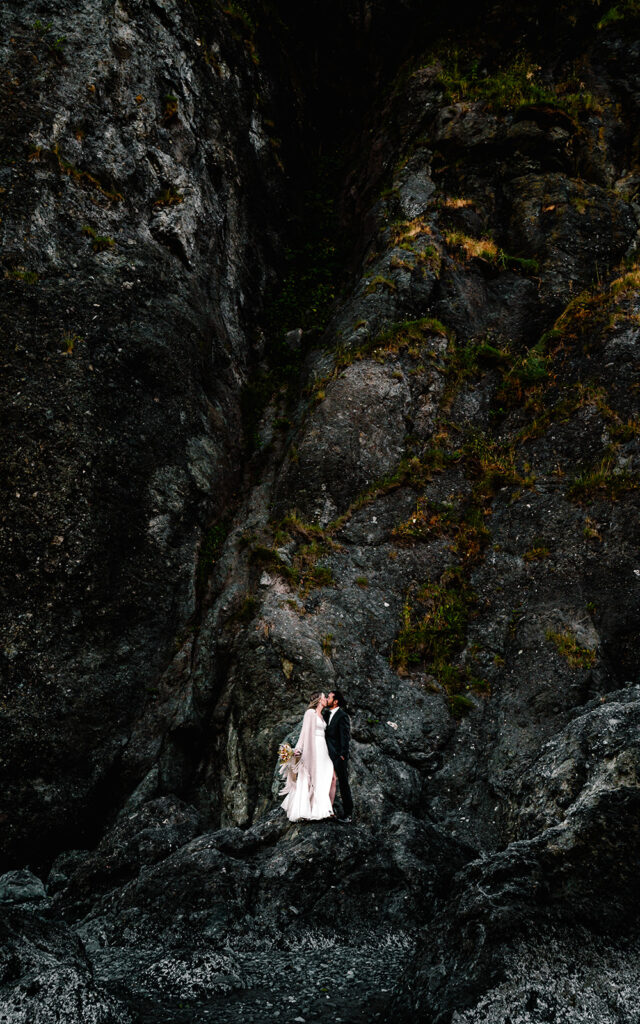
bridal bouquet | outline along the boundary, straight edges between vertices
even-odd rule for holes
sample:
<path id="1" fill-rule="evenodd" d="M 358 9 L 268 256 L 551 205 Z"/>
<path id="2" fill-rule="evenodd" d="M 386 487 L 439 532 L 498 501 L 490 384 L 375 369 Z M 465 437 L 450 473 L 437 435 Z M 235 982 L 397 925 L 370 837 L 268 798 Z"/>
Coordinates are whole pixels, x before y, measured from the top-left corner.
<path id="1" fill-rule="evenodd" d="M 283 766 L 288 764 L 291 760 L 294 754 L 292 747 L 287 743 L 282 743 L 278 750 L 278 757 L 280 762 Z"/>
<path id="2" fill-rule="evenodd" d="M 281 744 L 278 750 L 279 766 L 278 770 L 281 777 L 285 782 L 285 788 L 282 792 L 281 795 L 288 791 L 296 784 L 299 765 L 299 760 L 293 749 L 287 742 Z"/>

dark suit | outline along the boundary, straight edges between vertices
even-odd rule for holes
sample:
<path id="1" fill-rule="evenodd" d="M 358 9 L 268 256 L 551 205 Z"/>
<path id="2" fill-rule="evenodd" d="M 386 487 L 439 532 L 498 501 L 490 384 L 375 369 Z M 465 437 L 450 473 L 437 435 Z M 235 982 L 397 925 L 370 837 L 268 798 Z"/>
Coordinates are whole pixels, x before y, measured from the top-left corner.
<path id="1" fill-rule="evenodd" d="M 324 714 L 327 725 L 325 737 L 329 754 L 334 766 L 339 785 L 344 815 L 349 818 L 352 813 L 353 803 L 348 778 L 348 768 L 350 733 L 350 718 L 343 708 L 338 708 L 332 716 L 329 709 L 325 709 Z"/>

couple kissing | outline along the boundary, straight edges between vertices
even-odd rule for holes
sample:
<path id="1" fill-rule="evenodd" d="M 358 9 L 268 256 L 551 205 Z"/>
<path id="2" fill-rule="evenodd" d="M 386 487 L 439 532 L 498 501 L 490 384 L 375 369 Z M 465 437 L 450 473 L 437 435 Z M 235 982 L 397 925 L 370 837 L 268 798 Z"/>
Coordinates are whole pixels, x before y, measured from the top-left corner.
<path id="1" fill-rule="evenodd" d="M 290 760 L 281 765 L 280 772 L 285 781 L 280 795 L 285 797 L 281 805 L 290 821 L 332 819 L 346 824 L 350 823 L 353 805 L 348 778 L 349 745 L 351 724 L 343 696 L 339 691 L 331 691 L 328 695 L 317 693 L 312 696 L 304 716 L 301 732 Z M 342 816 L 337 816 L 333 809 L 337 784 L 339 788 L 342 805 Z"/>

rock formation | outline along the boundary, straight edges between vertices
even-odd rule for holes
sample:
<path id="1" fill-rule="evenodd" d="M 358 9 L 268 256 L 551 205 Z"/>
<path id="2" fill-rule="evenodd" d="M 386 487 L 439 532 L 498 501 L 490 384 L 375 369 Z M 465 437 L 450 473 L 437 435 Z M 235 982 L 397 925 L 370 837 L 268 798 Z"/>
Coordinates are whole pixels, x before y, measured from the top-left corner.
<path id="1" fill-rule="evenodd" d="M 637 1016 L 638 626 L 639 316 L 638 25 L 635 5 L 573 5 L 474 9 L 454 28 L 448 10 L 385 2 L 274 7 L 167 0 L 105 0 L 93 5 L 10 1 L 3 13 L 2 303 L 6 480 L 1 668 L 3 940 L 0 956 L 0 1021 L 123 1024 L 135 1021 L 390 1021 L 400 1016 L 432 1022 L 627 1022 Z M 354 826 L 290 825 L 277 807 L 276 747 L 300 722 L 309 690 L 344 690 L 352 710 Z"/>

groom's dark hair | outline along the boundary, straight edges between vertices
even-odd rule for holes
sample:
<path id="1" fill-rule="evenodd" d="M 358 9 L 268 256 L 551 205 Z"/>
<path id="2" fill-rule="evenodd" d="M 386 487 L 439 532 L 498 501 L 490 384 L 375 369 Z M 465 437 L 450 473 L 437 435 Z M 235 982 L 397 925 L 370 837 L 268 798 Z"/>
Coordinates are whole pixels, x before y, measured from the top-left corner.
<path id="1" fill-rule="evenodd" d="M 346 710 L 346 702 L 342 692 L 338 690 L 332 691 L 337 702 L 339 707 Z"/>

